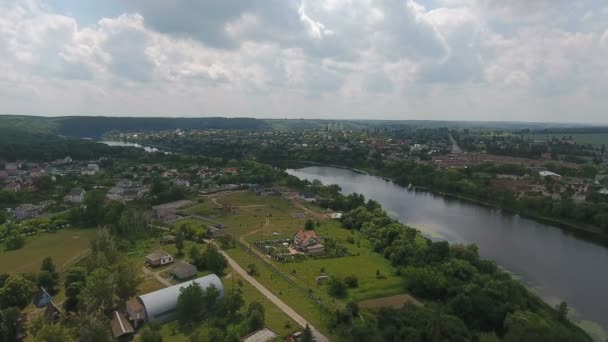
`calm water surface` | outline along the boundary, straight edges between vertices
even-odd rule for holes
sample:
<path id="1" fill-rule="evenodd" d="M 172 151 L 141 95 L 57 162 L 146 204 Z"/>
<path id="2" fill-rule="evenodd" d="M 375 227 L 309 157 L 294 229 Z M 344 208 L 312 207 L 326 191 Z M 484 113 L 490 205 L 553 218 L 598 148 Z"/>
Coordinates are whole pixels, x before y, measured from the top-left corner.
<path id="1" fill-rule="evenodd" d="M 357 173 L 350 170 L 328 167 L 307 167 L 286 172 L 302 179 L 319 180 L 325 184 L 338 184 L 345 194 L 357 192 L 379 202 L 385 210 L 405 224 L 418 228 L 431 238 L 445 240 L 455 243 L 473 243 L 477 245 L 482 256 L 495 261 L 501 266 L 514 273 L 527 285 L 534 288 L 543 299 L 553 305 L 562 300 L 566 301 L 573 311 L 572 318 L 602 342 L 607 338 L 608 322 L 608 248 L 578 238 L 558 228 L 495 209 L 488 208 L 424 192 L 409 190 L 377 177 Z"/>

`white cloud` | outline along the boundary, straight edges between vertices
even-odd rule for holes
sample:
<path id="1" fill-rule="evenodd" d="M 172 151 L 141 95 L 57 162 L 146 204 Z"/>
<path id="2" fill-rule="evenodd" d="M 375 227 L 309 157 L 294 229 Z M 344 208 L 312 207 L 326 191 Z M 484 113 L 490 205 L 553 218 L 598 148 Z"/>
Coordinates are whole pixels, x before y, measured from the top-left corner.
<path id="1" fill-rule="evenodd" d="M 421 6 L 422 1 L 372 0 L 293 0 L 228 0 L 220 2 L 178 0 L 170 2 L 126 0 L 128 12 L 116 17 L 103 18 L 94 25 L 82 25 L 78 18 L 54 13 L 40 0 L 16 0 L 0 4 L 0 112 L 32 114 L 228 115 L 273 117 L 412 118 L 501 120 L 606 121 L 602 114 L 607 103 L 604 94 L 608 89 L 608 36 L 600 9 L 564 1 L 435 0 L 436 6 Z M 564 22 L 572 12 L 587 18 L 581 26 L 573 26 Z"/>

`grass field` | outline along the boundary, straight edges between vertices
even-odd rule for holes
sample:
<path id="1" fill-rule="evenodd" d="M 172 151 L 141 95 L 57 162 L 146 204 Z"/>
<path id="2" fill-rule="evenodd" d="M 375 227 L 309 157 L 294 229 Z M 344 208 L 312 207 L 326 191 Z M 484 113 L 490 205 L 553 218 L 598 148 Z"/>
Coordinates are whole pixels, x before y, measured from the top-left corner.
<path id="1" fill-rule="evenodd" d="M 52 234 L 41 233 L 41 234 L 28 238 L 24 247 L 18 250 L 5 252 L 0 255 L 0 273 L 21 273 L 39 271 L 42 260 L 47 257 L 52 257 L 55 263 L 58 267 L 78 256 L 89 248 L 89 243 L 96 234 L 96 229 L 64 229 Z"/>

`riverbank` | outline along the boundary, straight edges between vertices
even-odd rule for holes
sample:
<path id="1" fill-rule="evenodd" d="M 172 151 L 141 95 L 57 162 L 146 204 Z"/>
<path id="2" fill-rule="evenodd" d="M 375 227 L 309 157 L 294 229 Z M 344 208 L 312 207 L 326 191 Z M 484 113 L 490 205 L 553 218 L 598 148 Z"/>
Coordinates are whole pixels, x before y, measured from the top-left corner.
<path id="1" fill-rule="evenodd" d="M 578 237 L 608 247 L 608 234 L 604 233 L 600 228 L 555 218 L 544 216 L 534 212 L 518 210 L 517 208 L 506 207 L 499 204 L 482 200 L 461 194 L 442 191 L 426 187 L 411 185 L 411 188 L 428 192 L 437 195 L 449 198 L 455 199 L 489 208 L 502 210 L 506 212 L 534 220 L 540 223 L 548 224 L 567 232 L 574 234 Z M 402 187 L 409 188 L 410 185 L 400 184 L 396 180 L 384 175 L 380 171 L 372 169 L 363 170 L 347 166 L 334 165 L 307 161 L 293 161 L 310 165 L 332 167 L 349 170 L 360 174 L 378 177 Z"/>
<path id="2" fill-rule="evenodd" d="M 472 198 L 422 189 L 410 190 L 393 182 L 386 181 L 379 177 L 359 174 L 348 170 L 315 166 L 296 170 L 290 169 L 289 173 L 301 179 L 317 179 L 326 184 L 338 184 L 344 194 L 358 193 L 375 200 L 393 217 L 406 225 L 420 229 L 430 237 L 456 244 L 476 244 L 481 256 L 494 261 L 517 276 L 519 280 L 540 296 L 552 307 L 563 301 L 567 302 L 571 310 L 571 317 L 589 331 L 602 331 L 592 333 L 597 341 L 604 341 L 608 336 L 604 329 L 608 329 L 605 307 L 597 304 L 608 300 L 605 289 L 608 284 L 608 275 L 599 271 L 608 261 L 608 250 L 605 246 L 562 230 L 555 224 L 544 224 L 542 219 L 528 219 L 529 215 L 513 215 L 507 210 L 495 210 L 496 206 Z M 588 321 L 603 329 L 594 329 Z"/>

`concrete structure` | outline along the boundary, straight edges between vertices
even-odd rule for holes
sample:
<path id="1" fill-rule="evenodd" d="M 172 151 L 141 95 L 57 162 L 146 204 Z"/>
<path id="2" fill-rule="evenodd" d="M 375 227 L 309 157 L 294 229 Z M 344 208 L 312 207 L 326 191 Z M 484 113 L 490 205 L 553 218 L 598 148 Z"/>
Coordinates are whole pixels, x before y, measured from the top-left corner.
<path id="1" fill-rule="evenodd" d="M 213 285 L 220 293 L 220 299 L 224 294 L 224 289 L 220 278 L 214 274 L 205 276 L 176 285 L 162 289 L 137 297 L 138 301 L 143 305 L 145 313 L 145 320 L 152 323 L 161 324 L 168 322 L 175 319 L 177 303 L 182 288 L 185 288 L 195 283 L 204 290 L 206 290 Z"/>
<path id="2" fill-rule="evenodd" d="M 262 329 L 252 333 L 248 335 L 241 340 L 244 342 L 267 342 L 272 340 L 278 337 L 279 336 L 276 332 L 266 327 Z"/>

